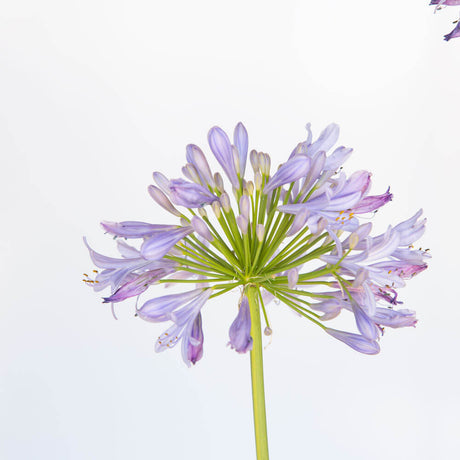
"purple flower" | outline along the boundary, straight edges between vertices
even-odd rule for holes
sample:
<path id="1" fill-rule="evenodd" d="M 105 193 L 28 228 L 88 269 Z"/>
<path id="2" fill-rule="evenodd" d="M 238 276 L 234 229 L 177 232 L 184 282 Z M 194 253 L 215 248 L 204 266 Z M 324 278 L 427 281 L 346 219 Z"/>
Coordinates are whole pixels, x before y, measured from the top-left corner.
<path id="1" fill-rule="evenodd" d="M 201 149 L 195 145 L 191 144 L 186 146 L 186 158 L 188 162 L 194 166 L 200 178 L 203 185 L 207 185 L 213 188 L 214 183 L 211 170 L 207 161 Z"/>
<path id="2" fill-rule="evenodd" d="M 170 231 L 158 234 L 148 239 L 142 244 L 141 251 L 142 256 L 146 259 L 152 260 L 156 260 L 160 259 L 166 255 L 174 245 L 188 235 L 193 232 L 193 227 L 188 226 L 186 227 L 180 227 Z"/>
<path id="3" fill-rule="evenodd" d="M 265 186 L 263 192 L 264 194 L 268 194 L 275 189 L 286 184 L 293 182 L 305 176 L 310 168 L 310 159 L 305 155 L 300 154 L 294 156 L 278 169 L 278 170 Z"/>
<path id="4" fill-rule="evenodd" d="M 389 191 L 389 187 L 386 192 L 382 195 L 368 196 L 363 198 L 351 211 L 355 214 L 360 214 L 374 211 L 378 209 L 384 205 L 388 202 L 392 200 L 393 195 Z"/>
<path id="5" fill-rule="evenodd" d="M 116 222 L 102 221 L 101 225 L 106 232 L 118 237 L 129 238 L 145 238 L 153 236 L 160 233 L 172 230 L 177 229 L 178 225 L 170 225 L 152 224 L 135 221 L 125 221 L 117 223 Z"/>
<path id="6" fill-rule="evenodd" d="M 431 0 L 430 6 L 431 5 L 444 5 L 449 6 L 460 5 L 460 0 Z"/>
<path id="7" fill-rule="evenodd" d="M 455 28 L 448 34 L 447 33 L 444 37 L 444 40 L 448 41 L 453 38 L 460 37 L 460 21 L 457 21 L 456 24 Z"/>
<path id="8" fill-rule="evenodd" d="M 149 286 L 160 279 L 165 277 L 175 271 L 171 269 L 167 270 L 163 268 L 157 268 L 159 269 L 150 270 L 140 274 L 129 274 L 129 280 L 121 286 L 109 297 L 103 298 L 103 303 L 114 303 L 119 302 L 131 297 L 137 296 L 147 290 Z"/>
<path id="9" fill-rule="evenodd" d="M 239 182 L 234 162 L 232 146 L 226 133 L 219 127 L 215 126 L 208 132 L 208 140 L 211 150 L 225 172 L 231 183 L 235 187 L 239 187 Z"/>
<path id="10" fill-rule="evenodd" d="M 249 305 L 247 297 L 244 295 L 241 302 L 237 316 L 230 327 L 229 332 L 229 339 L 230 337 L 229 345 L 239 353 L 245 353 L 252 349 L 252 344 L 253 340 L 251 336 L 251 319 Z"/>
<path id="11" fill-rule="evenodd" d="M 219 198 L 210 192 L 206 187 L 198 184 L 189 182 L 182 179 L 175 179 L 170 181 L 168 185 L 171 199 L 174 204 L 183 206 L 189 208 L 198 208 L 211 203 Z"/>
<path id="12" fill-rule="evenodd" d="M 368 339 L 360 335 L 352 333 L 337 330 L 329 328 L 325 328 L 326 332 L 333 337 L 341 341 L 353 349 L 361 353 L 373 355 L 374 354 L 378 354 L 380 350 L 380 347 L 377 341 Z"/>
<path id="13" fill-rule="evenodd" d="M 201 317 L 197 319 L 203 306 L 211 295 L 212 289 L 196 289 L 196 290 L 181 294 L 174 294 L 169 296 L 165 296 L 147 301 L 137 312 L 139 317 L 147 321 L 158 322 L 172 320 L 174 324 L 161 335 L 158 339 L 155 346 L 155 351 L 160 352 L 173 347 L 182 339 L 182 354 L 184 361 L 187 365 L 194 364 L 202 357 L 203 337 L 203 333 L 201 327 Z"/>
<path id="14" fill-rule="evenodd" d="M 246 129 L 240 121 L 236 126 L 234 132 L 234 144 L 238 152 L 239 160 L 239 173 L 240 177 L 244 177 L 245 170 L 246 166 L 248 149 L 248 134 Z"/>

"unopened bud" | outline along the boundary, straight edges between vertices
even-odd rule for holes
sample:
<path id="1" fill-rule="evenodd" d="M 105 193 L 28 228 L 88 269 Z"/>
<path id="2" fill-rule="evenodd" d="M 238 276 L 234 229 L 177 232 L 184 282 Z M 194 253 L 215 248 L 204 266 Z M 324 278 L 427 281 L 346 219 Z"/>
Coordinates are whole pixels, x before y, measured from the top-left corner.
<path id="1" fill-rule="evenodd" d="M 264 335 L 267 336 L 271 336 L 273 331 L 272 330 L 270 327 L 266 326 L 264 330 Z"/>
<path id="2" fill-rule="evenodd" d="M 250 153 L 250 159 L 251 165 L 253 169 L 254 173 L 256 173 L 259 171 L 258 154 L 256 150 L 252 150 Z"/>
<path id="3" fill-rule="evenodd" d="M 182 217 L 181 216 L 180 222 L 183 227 L 186 227 L 190 225 L 190 223 L 186 218 Z"/>
<path id="4" fill-rule="evenodd" d="M 256 190 L 259 191 L 261 190 L 262 182 L 262 176 L 260 172 L 258 170 L 255 174 L 254 178 L 255 186 Z"/>
<path id="5" fill-rule="evenodd" d="M 153 185 L 148 186 L 148 192 L 155 202 L 172 214 L 178 217 L 182 215 L 172 204 L 166 196 L 160 189 Z"/>
<path id="6" fill-rule="evenodd" d="M 169 193 L 169 180 L 162 173 L 158 172 L 154 172 L 153 174 L 153 178 L 155 182 L 162 191 L 166 193 Z"/>
<path id="7" fill-rule="evenodd" d="M 202 208 L 198 208 L 198 212 L 201 217 L 207 217 L 207 212 L 203 206 Z"/>
<path id="8" fill-rule="evenodd" d="M 233 161 L 237 175 L 240 176 L 241 172 L 239 154 L 237 148 L 234 146 L 232 146 Z"/>
<path id="9" fill-rule="evenodd" d="M 202 185 L 202 183 L 197 171 L 194 165 L 189 163 L 187 165 L 182 168 L 182 172 L 184 175 L 186 177 L 193 182 L 197 184 Z"/>
<path id="10" fill-rule="evenodd" d="M 197 216 L 193 216 L 191 221 L 193 228 L 195 231 L 197 233 L 202 237 L 208 241 L 212 242 L 214 238 L 213 237 L 208 228 L 205 222 Z"/>
<path id="11" fill-rule="evenodd" d="M 254 191 L 254 183 L 252 181 L 248 181 L 246 184 L 245 191 L 246 194 L 250 196 L 252 196 Z"/>
<path id="12" fill-rule="evenodd" d="M 250 218 L 250 201 L 248 196 L 246 195 L 241 196 L 239 203 L 240 211 L 240 212 L 246 219 L 248 222 Z"/>
<path id="13" fill-rule="evenodd" d="M 298 282 L 299 276 L 298 270 L 295 268 L 291 268 L 293 269 L 288 270 L 287 274 L 288 282 L 288 286 L 290 289 L 294 289 L 296 286 Z"/>
<path id="14" fill-rule="evenodd" d="M 221 215 L 221 206 L 219 202 L 217 201 L 213 201 L 215 202 L 212 202 L 211 206 L 215 215 L 217 219 L 219 219 Z"/>
<path id="15" fill-rule="evenodd" d="M 244 235 L 247 233 L 248 227 L 248 220 L 242 215 L 238 215 L 236 218 L 237 223 L 239 228 L 240 228 L 242 234 Z"/>
<path id="16" fill-rule="evenodd" d="M 220 174 L 221 173 L 216 172 L 214 175 L 214 180 L 215 186 L 218 191 L 222 193 L 224 192 L 224 185 L 222 177 Z"/>
<path id="17" fill-rule="evenodd" d="M 220 203 L 225 213 L 227 213 L 231 210 L 231 206 L 230 201 L 228 194 L 224 192 L 220 197 Z"/>
<path id="18" fill-rule="evenodd" d="M 264 238 L 265 232 L 265 226 L 262 224 L 257 224 L 256 227 L 256 235 L 259 242 L 262 242 Z"/>

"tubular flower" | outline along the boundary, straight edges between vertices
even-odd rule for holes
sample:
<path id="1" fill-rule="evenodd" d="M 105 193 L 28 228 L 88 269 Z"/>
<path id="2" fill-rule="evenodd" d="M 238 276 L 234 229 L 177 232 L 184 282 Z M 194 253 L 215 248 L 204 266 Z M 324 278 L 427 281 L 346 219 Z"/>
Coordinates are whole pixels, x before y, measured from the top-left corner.
<path id="1" fill-rule="evenodd" d="M 182 169 L 185 179 L 169 179 L 159 172 L 153 174 L 156 185 L 149 185 L 148 191 L 156 203 L 181 220 L 175 225 L 130 221 L 101 223 L 104 230 L 115 238 L 121 257 L 109 257 L 96 252 L 85 242 L 96 269 L 94 279 L 85 274 L 84 281 L 96 291 L 111 289 L 102 302 L 114 304 L 136 296 L 136 316 L 151 323 L 170 322 L 169 326 L 156 342 L 155 350 L 160 352 L 181 342 L 183 360 L 189 366 L 202 359 L 204 339 L 202 323 L 202 309 L 208 300 L 239 289 L 240 299 L 237 316 L 229 327 L 229 345 L 239 354 L 253 349 L 254 303 L 265 322 L 265 331 L 273 331 L 268 319 L 267 307 L 273 299 L 276 309 L 283 305 L 320 327 L 330 336 L 363 354 L 377 354 L 380 350 L 380 340 L 386 327 L 398 328 L 415 326 L 417 319 L 414 311 L 401 307 L 397 291 L 411 278 L 427 268 L 428 250 L 415 249 L 413 245 L 423 234 L 426 222 L 420 210 L 412 217 L 373 237 L 368 217 L 393 199 L 389 190 L 371 195 L 371 172 L 359 170 L 348 176 L 341 168 L 353 150 L 343 146 L 334 147 L 339 137 L 339 126 L 331 123 L 315 140 L 308 123 L 306 140 L 298 144 L 284 163 L 272 171 L 269 154 L 251 150 L 249 156 L 251 167 L 247 167 L 249 142 L 246 128 L 239 122 L 233 132 L 233 144 L 222 128 L 214 127 L 208 133 L 209 146 L 225 174 L 212 172 L 204 152 L 197 146 L 190 143 L 186 148 L 186 164 Z M 342 313 L 354 319 L 353 331 L 341 331 L 324 325 Z M 167 295 L 153 295 L 162 283 L 167 286 L 194 283 L 195 289 Z M 137 307 L 139 297 L 152 293 L 151 297 Z M 432 3 L 450 5 L 458 3 L 438 1 Z M 136 242 L 127 245 L 125 239 Z"/>
<path id="2" fill-rule="evenodd" d="M 431 0 L 430 5 L 435 5 L 435 13 L 440 10 L 447 6 L 460 6 L 460 0 Z M 453 38 L 460 37 L 460 23 L 458 18 L 454 23 L 455 25 L 454 29 L 449 33 L 444 36 L 444 41 L 448 41 Z"/>

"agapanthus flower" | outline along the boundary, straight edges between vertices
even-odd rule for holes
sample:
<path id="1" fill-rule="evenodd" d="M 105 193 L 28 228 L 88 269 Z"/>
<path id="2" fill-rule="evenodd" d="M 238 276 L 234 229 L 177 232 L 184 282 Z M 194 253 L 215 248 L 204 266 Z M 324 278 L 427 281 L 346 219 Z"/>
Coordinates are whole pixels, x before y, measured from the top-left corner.
<path id="1" fill-rule="evenodd" d="M 435 5 L 435 13 L 440 10 L 446 6 L 460 6 L 460 0 L 431 0 L 430 5 Z M 448 41 L 453 38 L 460 37 L 460 23 L 458 18 L 454 23 L 455 25 L 454 29 L 449 33 L 444 36 L 444 40 Z"/>
<path id="2" fill-rule="evenodd" d="M 229 344 L 237 353 L 245 353 L 253 348 L 253 328 L 261 311 L 266 331 L 274 330 L 268 319 L 268 306 L 273 299 L 279 300 L 273 308 L 287 307 L 323 329 L 326 333 L 357 351 L 366 354 L 378 354 L 384 329 L 416 326 L 417 319 L 413 310 L 402 308 L 397 291 L 411 278 L 427 268 L 428 252 L 413 246 L 424 232 L 426 220 L 421 218 L 421 212 L 378 235 L 371 236 L 372 226 L 369 217 L 393 199 L 389 189 L 371 195 L 371 172 L 357 171 L 348 176 L 341 167 L 353 151 L 349 148 L 336 145 L 340 127 L 331 123 L 315 141 L 308 123 L 306 141 L 299 142 L 285 162 L 273 171 L 269 154 L 252 150 L 249 154 L 251 168 L 247 168 L 249 142 L 246 128 L 239 122 L 234 130 L 233 145 L 228 135 L 219 127 L 213 127 L 208 134 L 209 147 L 225 174 L 212 172 L 205 155 L 198 146 L 191 144 L 186 147 L 186 164 L 182 169 L 185 178 L 169 179 L 159 172 L 152 174 L 156 185 L 149 185 L 148 190 L 155 202 L 180 220 L 176 225 L 130 221 L 101 223 L 104 230 L 116 239 L 121 258 L 108 257 L 96 252 L 86 243 L 94 264 L 101 270 L 93 280 L 86 274 L 85 282 L 96 290 L 111 289 L 102 301 L 113 304 L 136 297 L 136 316 L 145 321 L 171 324 L 156 342 L 155 351 L 163 351 L 181 342 L 183 359 L 189 366 L 202 358 L 204 339 L 202 324 L 202 311 L 207 301 L 229 292 L 239 292 L 239 300 L 234 307 L 235 319 L 229 326 Z M 354 315 L 355 328 L 350 331 L 341 331 L 325 325 L 342 313 Z M 196 284 L 194 289 L 167 295 L 156 295 L 157 285 L 183 285 L 189 283 Z M 139 306 L 139 296 L 149 296 L 153 295 Z M 431 2 L 450 6 L 460 2 Z M 213 303 L 212 308 L 227 308 L 219 303 Z"/>

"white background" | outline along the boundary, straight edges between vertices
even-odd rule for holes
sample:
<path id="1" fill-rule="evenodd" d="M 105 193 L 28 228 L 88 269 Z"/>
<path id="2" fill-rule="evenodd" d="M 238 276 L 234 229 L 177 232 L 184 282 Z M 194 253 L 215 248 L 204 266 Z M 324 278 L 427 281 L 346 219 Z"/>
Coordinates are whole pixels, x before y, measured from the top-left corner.
<path id="1" fill-rule="evenodd" d="M 321 330 L 291 314 L 283 305 L 270 307 L 274 339 L 265 354 L 269 435 L 272 459 L 456 459 L 460 448 L 458 261 L 458 199 L 460 71 L 460 38 L 446 44 L 441 37 L 452 29 L 459 8 L 450 8 L 434 16 L 426 1 L 209 1 L 11 1 L 0 4 L 0 200 L 1 204 L 0 407 L 0 459 L 254 459 L 249 358 L 227 349 L 228 328 L 236 313 L 235 297 L 220 298 L 204 307 L 205 357 L 192 370 L 185 367 L 177 350 L 156 355 L 152 344 L 164 326 L 145 323 L 133 316 L 133 301 L 118 305 L 119 321 L 114 321 L 106 304 L 81 282 L 81 274 L 94 268 L 81 241 L 84 234 L 99 251 L 115 255 L 114 244 L 97 225 L 101 219 L 173 222 L 172 217 L 156 207 L 145 190 L 155 169 L 177 178 L 184 163 L 185 145 L 192 142 L 206 148 L 207 129 L 216 124 L 230 132 L 238 121 L 244 121 L 250 136 L 250 147 L 271 153 L 275 164 L 284 161 L 294 145 L 305 138 L 304 123 L 311 121 L 316 134 L 332 120 L 342 125 L 341 143 L 356 149 L 345 170 L 367 169 L 373 171 L 374 193 L 381 193 L 391 184 L 394 200 L 373 219 L 378 231 L 407 218 L 423 206 L 429 227 L 420 244 L 432 250 L 431 268 L 411 281 L 401 294 L 406 307 L 418 310 L 418 328 L 386 331 L 380 356 L 363 356 L 325 335 Z"/>

